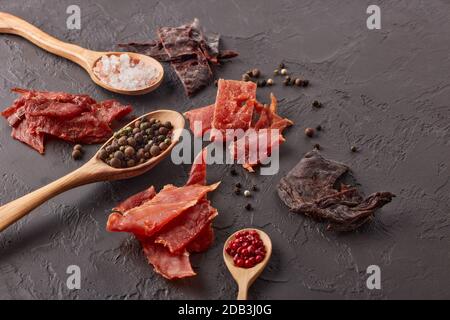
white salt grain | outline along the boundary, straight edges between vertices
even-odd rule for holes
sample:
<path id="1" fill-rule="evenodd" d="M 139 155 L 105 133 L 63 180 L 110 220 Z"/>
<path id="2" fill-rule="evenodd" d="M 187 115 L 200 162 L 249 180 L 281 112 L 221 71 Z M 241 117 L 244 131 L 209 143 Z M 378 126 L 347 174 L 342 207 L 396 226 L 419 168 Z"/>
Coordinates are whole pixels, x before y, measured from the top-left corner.
<path id="1" fill-rule="evenodd" d="M 121 54 L 120 56 L 114 55 L 109 56 L 105 55 L 100 58 L 95 65 L 93 70 L 96 76 L 103 82 L 117 89 L 133 90 L 137 90 L 145 88 L 151 85 L 153 81 L 155 81 L 158 75 L 158 71 L 154 66 L 145 64 L 143 61 L 133 59 L 127 54 Z"/>

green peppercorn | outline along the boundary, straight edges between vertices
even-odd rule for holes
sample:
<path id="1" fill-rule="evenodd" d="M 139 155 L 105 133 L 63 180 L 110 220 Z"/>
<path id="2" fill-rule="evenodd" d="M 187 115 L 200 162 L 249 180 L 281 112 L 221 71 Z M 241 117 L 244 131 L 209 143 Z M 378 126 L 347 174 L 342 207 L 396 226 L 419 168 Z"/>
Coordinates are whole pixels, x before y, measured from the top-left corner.
<path id="1" fill-rule="evenodd" d="M 279 72 L 281 72 L 277 69 L 275 69 L 273 73 L 275 74 L 273 75 L 279 75 Z"/>
<path id="2" fill-rule="evenodd" d="M 171 143 L 171 139 L 170 138 L 166 138 L 164 141 L 164 143 L 166 143 L 168 145 L 172 144 Z"/>

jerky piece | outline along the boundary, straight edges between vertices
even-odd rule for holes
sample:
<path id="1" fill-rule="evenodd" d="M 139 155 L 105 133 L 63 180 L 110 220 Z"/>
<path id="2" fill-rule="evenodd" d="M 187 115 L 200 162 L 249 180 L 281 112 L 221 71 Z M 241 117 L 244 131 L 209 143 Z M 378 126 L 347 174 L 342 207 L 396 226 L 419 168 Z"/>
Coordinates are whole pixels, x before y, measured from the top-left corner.
<path id="1" fill-rule="evenodd" d="M 169 62 L 171 59 L 167 53 L 161 41 L 151 41 L 146 43 L 139 43 L 133 42 L 125 44 L 119 44 L 118 46 L 125 49 L 126 51 L 133 52 L 146 55 L 152 57 L 157 60 L 161 62 Z"/>
<path id="2" fill-rule="evenodd" d="M 182 61 L 173 61 L 171 64 L 178 76 L 182 83 L 184 88 L 187 95 L 190 96 L 209 84 L 212 79 L 212 72 L 206 59 L 204 56 L 199 54 L 189 59 Z"/>
<path id="3" fill-rule="evenodd" d="M 191 36 L 192 24 L 176 27 L 163 27 L 158 29 L 157 33 L 159 37 L 161 42 L 165 49 L 170 59 L 178 58 L 182 58 L 184 56 L 190 56 L 195 54 L 198 52 L 199 48 L 198 42 Z"/>
<path id="4" fill-rule="evenodd" d="M 289 172 L 287 176 L 282 178 L 277 188 L 279 196 L 284 203 L 294 212 L 301 213 L 316 219 L 329 222 L 328 229 L 333 229 L 339 231 L 350 231 L 355 229 L 372 219 L 375 211 L 391 201 L 395 195 L 389 192 L 377 192 L 364 199 L 358 190 L 354 187 L 343 184 L 339 187 L 337 182 L 342 179 L 349 169 L 346 165 L 323 158 L 317 151 L 311 151 Z"/>

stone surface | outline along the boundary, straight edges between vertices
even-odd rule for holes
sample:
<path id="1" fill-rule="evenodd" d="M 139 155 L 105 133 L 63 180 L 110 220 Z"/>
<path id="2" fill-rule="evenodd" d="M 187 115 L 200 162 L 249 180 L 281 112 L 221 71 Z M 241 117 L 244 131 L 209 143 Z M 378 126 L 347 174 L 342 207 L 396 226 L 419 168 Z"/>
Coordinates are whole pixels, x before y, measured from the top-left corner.
<path id="1" fill-rule="evenodd" d="M 67 30 L 65 9 L 74 1 L 1 1 L 1 10 L 20 16 L 58 38 L 95 50 L 110 50 L 116 42 L 151 39 L 157 26 L 177 25 L 198 17 L 206 28 L 222 33 L 225 47 L 239 50 L 240 56 L 216 71 L 218 77 L 237 79 L 251 66 L 272 77 L 272 71 L 281 60 L 285 61 L 290 72 L 310 79 L 312 85 L 308 89 L 285 88 L 278 79 L 275 87 L 257 90 L 261 100 L 267 100 L 270 89 L 281 99 L 280 112 L 297 123 L 286 133 L 287 143 L 282 146 L 280 172 L 274 176 L 249 175 L 239 169 L 239 177 L 232 177 L 227 166 L 215 165 L 208 168 L 208 181 L 223 180 L 219 191 L 210 198 L 221 215 L 215 220 L 216 242 L 207 253 L 192 257 L 198 277 L 171 283 L 154 273 L 141 254 L 138 243 L 126 234 L 105 232 L 105 224 L 109 209 L 124 198 L 153 184 L 158 188 L 167 183 L 184 184 L 191 165 L 175 166 L 168 159 L 151 172 L 132 180 L 84 186 L 56 197 L 10 228 L 0 234 L 0 298 L 61 299 L 86 298 L 115 299 L 233 299 L 237 289 L 222 260 L 222 245 L 229 234 L 241 228 L 252 226 L 264 229 L 273 238 L 274 252 L 267 270 L 251 289 L 250 297 L 256 299 L 336 299 L 450 298 L 450 216 L 449 160 L 450 156 L 450 82 L 449 78 L 450 6 L 446 1 L 379 1 L 382 12 L 382 30 L 369 31 L 366 26 L 367 1 L 263 1 L 259 0 L 213 1 L 116 1 L 82 1 L 81 8 L 81 30 Z M 340 235 L 325 231 L 323 225 L 302 216 L 289 213 L 276 196 L 275 184 L 318 142 L 325 156 L 349 164 L 366 193 L 385 189 L 397 194 L 397 199 L 378 212 L 373 222 L 355 233 Z M 138 115 L 163 107 L 182 111 L 214 101 L 215 87 L 211 86 L 192 99 L 187 98 L 173 72 L 168 72 L 161 89 L 141 97 L 117 96 L 95 86 L 81 68 L 68 61 L 50 54 L 15 36 L 0 35 L 0 100 L 2 110 L 16 98 L 9 88 L 17 87 L 87 93 L 98 99 L 113 98 L 133 104 Z M 83 163 L 71 160 L 71 145 L 57 141 L 48 142 L 45 157 L 12 139 L 6 121 L 0 120 L 0 202 L 6 203 L 73 170 Z M 260 188 L 251 201 L 255 209 L 249 213 L 243 208 L 248 199 L 233 196 L 233 183 L 239 181 L 245 185 L 259 184 Z M 82 275 L 81 290 L 71 291 L 66 288 L 66 267 L 73 264 L 80 266 Z M 366 289 L 366 268 L 373 264 L 381 266 L 382 290 Z M 311 139 L 304 136 L 304 128 L 319 125 L 325 129 Z M 323 109 L 311 108 L 311 102 L 317 99 L 323 103 Z M 94 154 L 97 146 L 88 146 L 85 160 Z M 358 145 L 359 152 L 350 152 L 351 145 Z"/>

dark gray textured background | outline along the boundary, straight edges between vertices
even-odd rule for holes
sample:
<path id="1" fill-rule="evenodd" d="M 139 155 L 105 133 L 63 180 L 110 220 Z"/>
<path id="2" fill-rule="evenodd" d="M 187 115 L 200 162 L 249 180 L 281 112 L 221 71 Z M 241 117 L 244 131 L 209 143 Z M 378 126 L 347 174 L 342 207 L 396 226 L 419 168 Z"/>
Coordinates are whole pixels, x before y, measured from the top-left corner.
<path id="1" fill-rule="evenodd" d="M 272 89 L 281 101 L 280 112 L 297 123 L 286 133 L 287 143 L 281 146 L 281 172 L 274 176 L 249 175 L 240 170 L 240 177 L 230 177 L 228 166 L 208 167 L 208 181 L 223 180 L 220 190 L 210 197 L 221 215 L 215 220 L 216 242 L 207 253 L 191 257 L 198 277 L 170 283 L 154 273 L 145 260 L 136 241 L 126 234 L 105 232 L 105 224 L 109 209 L 122 199 L 152 184 L 159 188 L 168 183 L 183 184 L 191 166 L 173 166 L 168 159 L 150 172 L 133 180 L 85 186 L 58 196 L 0 235 L 0 298 L 59 299 L 89 298 L 112 299 L 198 299 L 235 298 L 236 288 L 222 261 L 222 244 L 229 234 L 242 227 L 255 226 L 263 229 L 273 238 L 274 252 L 268 268 L 251 289 L 250 297 L 257 299 L 331 299 L 450 298 L 450 205 L 449 201 L 450 117 L 450 4 L 442 0 L 418 1 L 259 1 L 153 1 L 1 1 L 0 9 L 22 17 L 58 38 L 95 50 L 110 50 L 116 42 L 151 39 L 157 26 L 178 25 L 197 17 L 207 29 L 222 33 L 225 47 L 238 50 L 241 55 L 216 72 L 219 77 L 237 79 L 249 67 L 258 67 L 268 75 L 283 58 L 291 72 L 302 75 L 311 80 L 311 87 L 306 89 L 283 88 L 279 83 Z M 321 143 L 324 156 L 349 164 L 366 193 L 383 190 L 398 194 L 395 200 L 378 212 L 373 223 L 352 234 L 339 235 L 325 231 L 324 226 L 302 216 L 290 214 L 276 196 L 275 185 L 315 143 Z M 138 115 L 163 107 L 182 111 L 214 102 L 215 88 L 211 86 L 192 99 L 187 99 L 174 75 L 169 73 L 159 90 L 145 96 L 132 98 L 112 94 L 95 86 L 80 67 L 43 51 L 16 36 L 0 35 L 0 104 L 2 110 L 17 97 L 9 91 L 13 87 L 87 93 L 98 99 L 115 98 L 133 105 Z M 0 119 L 0 202 L 6 203 L 71 171 L 83 163 L 70 160 L 71 145 L 58 141 L 48 142 L 45 157 L 10 137 L 10 129 L 5 120 Z M 244 210 L 245 200 L 232 195 L 232 184 L 238 181 L 248 184 L 257 183 L 261 189 L 252 200 L 255 210 L 249 213 Z M 370 31 L 366 28 L 366 9 L 369 4 L 379 4 L 382 10 L 382 30 Z M 82 27 L 80 31 L 66 30 L 66 8 L 70 3 L 81 6 Z M 80 265 L 82 274 L 82 290 L 70 291 L 66 288 L 66 267 L 71 264 Z M 372 264 L 380 265 L 382 272 L 382 289 L 371 291 L 366 288 L 366 267 Z M 325 128 L 316 138 L 308 139 L 302 134 L 305 127 L 320 124 Z M 310 108 L 313 99 L 323 101 L 324 108 L 317 110 Z M 261 100 L 268 100 L 269 88 L 257 91 Z M 87 147 L 86 161 L 95 152 L 96 146 Z M 353 143 L 361 149 L 357 154 L 348 150 Z"/>

